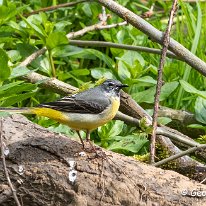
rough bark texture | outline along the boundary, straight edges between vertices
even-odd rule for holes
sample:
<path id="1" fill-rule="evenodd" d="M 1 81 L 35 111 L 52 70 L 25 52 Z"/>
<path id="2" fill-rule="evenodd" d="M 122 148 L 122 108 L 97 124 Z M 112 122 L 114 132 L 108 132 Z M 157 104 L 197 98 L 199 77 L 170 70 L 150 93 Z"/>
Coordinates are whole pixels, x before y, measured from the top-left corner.
<path id="1" fill-rule="evenodd" d="M 3 130 L 6 145 L 9 147 L 10 153 L 6 158 L 11 180 L 16 188 L 18 196 L 23 206 L 40 206 L 61 206 L 68 205 L 85 206 L 104 205 L 102 206 L 117 205 L 134 206 L 138 205 L 145 206 L 190 205 L 205 205 L 205 197 L 200 197 L 182 196 L 181 192 L 186 189 L 191 190 L 201 190 L 206 191 L 206 186 L 191 180 L 173 171 L 167 171 L 147 165 L 125 156 L 106 151 L 104 152 L 108 155 L 106 159 L 98 157 L 91 153 L 86 153 L 86 156 L 80 156 L 78 152 L 82 152 L 81 146 L 78 142 L 70 140 L 69 138 L 49 131 L 41 127 L 30 122 L 24 117 L 20 115 L 14 115 L 3 120 Z M 11 206 L 15 205 L 14 201 L 7 185 L 1 163 L 0 165 L 0 205 L 5 206 Z M 73 185 L 69 180 L 69 172 L 71 168 L 70 160 L 75 160 L 75 166 L 74 168 L 77 172 L 77 177 Z M 20 171 L 21 167 L 25 168 L 23 172 Z"/>

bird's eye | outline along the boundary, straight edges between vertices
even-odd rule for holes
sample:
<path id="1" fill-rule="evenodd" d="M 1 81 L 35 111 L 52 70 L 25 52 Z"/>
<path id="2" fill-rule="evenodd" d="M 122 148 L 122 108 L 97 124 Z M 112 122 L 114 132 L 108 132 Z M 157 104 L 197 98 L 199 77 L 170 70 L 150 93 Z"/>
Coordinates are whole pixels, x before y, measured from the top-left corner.
<path id="1" fill-rule="evenodd" d="M 108 83 L 109 88 L 110 87 L 113 87 L 115 85 L 112 83 Z"/>

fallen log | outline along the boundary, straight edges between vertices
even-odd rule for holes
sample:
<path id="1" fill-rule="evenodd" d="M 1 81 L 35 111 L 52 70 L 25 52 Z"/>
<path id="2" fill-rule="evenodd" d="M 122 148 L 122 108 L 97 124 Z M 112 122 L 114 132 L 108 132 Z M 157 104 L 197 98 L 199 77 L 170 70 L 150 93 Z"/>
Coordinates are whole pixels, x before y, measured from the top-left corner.
<path id="1" fill-rule="evenodd" d="M 23 115 L 13 115 L 3 119 L 3 133 L 4 141 L 9 149 L 9 153 L 6 157 L 7 167 L 12 183 L 16 189 L 17 195 L 22 205 L 34 206 L 39 205 L 45 206 L 58 205 L 62 206 L 67 205 L 91 206 L 96 205 L 108 206 L 111 205 L 125 205 L 130 206 L 139 205 L 144 206 L 199 205 L 204 205 L 206 196 L 206 185 L 201 184 L 175 172 L 158 168 L 139 162 L 132 158 L 128 157 L 108 151 L 104 151 L 106 155 L 98 156 L 94 153 L 88 153 L 83 151 L 80 143 L 76 142 L 65 136 L 51 132 L 29 121 Z M 0 163 L 0 205 L 5 206 L 14 206 L 15 204 L 4 174 L 2 163 Z"/>

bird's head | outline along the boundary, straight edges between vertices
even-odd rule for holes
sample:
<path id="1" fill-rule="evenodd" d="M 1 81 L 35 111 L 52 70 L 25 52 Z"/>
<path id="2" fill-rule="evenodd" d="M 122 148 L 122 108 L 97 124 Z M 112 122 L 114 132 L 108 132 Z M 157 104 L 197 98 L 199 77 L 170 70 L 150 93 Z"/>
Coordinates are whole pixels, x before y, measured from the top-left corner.
<path id="1" fill-rule="evenodd" d="M 101 86 L 102 88 L 103 86 L 104 91 L 107 93 L 113 94 L 119 96 L 120 94 L 120 92 L 121 88 L 125 87 L 129 87 L 127 86 L 129 85 L 123 84 L 119 81 L 117 80 L 109 79 L 105 81 L 104 81 Z"/>

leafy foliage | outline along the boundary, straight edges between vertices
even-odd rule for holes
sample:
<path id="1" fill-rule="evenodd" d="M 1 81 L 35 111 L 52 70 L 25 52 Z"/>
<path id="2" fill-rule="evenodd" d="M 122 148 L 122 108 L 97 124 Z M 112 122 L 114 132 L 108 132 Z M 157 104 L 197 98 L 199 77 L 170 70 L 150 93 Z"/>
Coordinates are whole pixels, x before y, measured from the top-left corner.
<path id="1" fill-rule="evenodd" d="M 103 77 L 117 79 L 130 86 L 126 91 L 139 103 L 146 104 L 150 109 L 154 101 L 154 96 L 159 59 L 158 55 L 114 48 L 83 48 L 79 46 L 72 46 L 65 35 L 71 32 L 78 31 L 83 28 L 98 23 L 98 16 L 101 12 L 101 6 L 94 2 L 88 2 L 77 4 L 72 7 L 65 7 L 47 12 L 39 12 L 29 16 L 31 11 L 66 2 L 67 1 L 35 1 L 22 0 L 10 1 L 5 0 L 0 2 L 0 106 L 4 107 L 11 106 L 34 106 L 40 103 L 56 100 L 60 96 L 38 86 L 40 82 L 33 84 L 20 80 L 22 76 L 34 71 L 44 75 L 50 78 L 55 77 L 77 87 L 84 85 L 92 86 L 90 83 Z M 205 112 L 206 83 L 203 77 L 180 61 L 168 58 L 164 70 L 164 84 L 161 95 L 161 105 L 179 109 L 185 109 L 195 112 L 197 120 L 205 125 Z M 202 59 L 206 60 L 205 51 L 206 43 L 205 38 L 206 28 L 205 21 L 206 16 L 202 14 L 206 7 L 206 3 L 187 3 L 180 1 L 180 5 L 172 32 L 172 37 L 178 41 Z M 146 154 L 148 142 L 146 134 L 141 133 L 119 121 L 113 121 L 100 128 L 91 135 L 94 141 L 103 147 L 129 155 L 138 154 Z M 79 39 L 84 40 L 93 40 L 110 41 L 119 44 L 139 45 L 152 48 L 160 48 L 160 46 L 153 42 L 144 34 L 130 25 L 105 30 L 88 32 Z M 171 2 L 157 0 L 155 4 L 153 17 L 146 20 L 162 31 L 166 28 Z M 154 1 L 150 0 L 142 4 L 142 1 L 118 0 L 119 3 L 140 15 L 149 10 Z M 64 126 L 58 125 L 52 121 L 45 118 L 36 118 L 34 121 L 57 131 L 67 132 Z M 44 47 L 47 48 L 47 52 L 37 58 L 27 66 L 18 66 L 25 58 Z M 111 16 L 108 20 L 108 24 L 118 23 L 123 21 L 107 9 L 107 14 Z M 171 121 L 164 118 L 163 123 Z M 69 135 L 74 134 L 68 129 Z"/>

